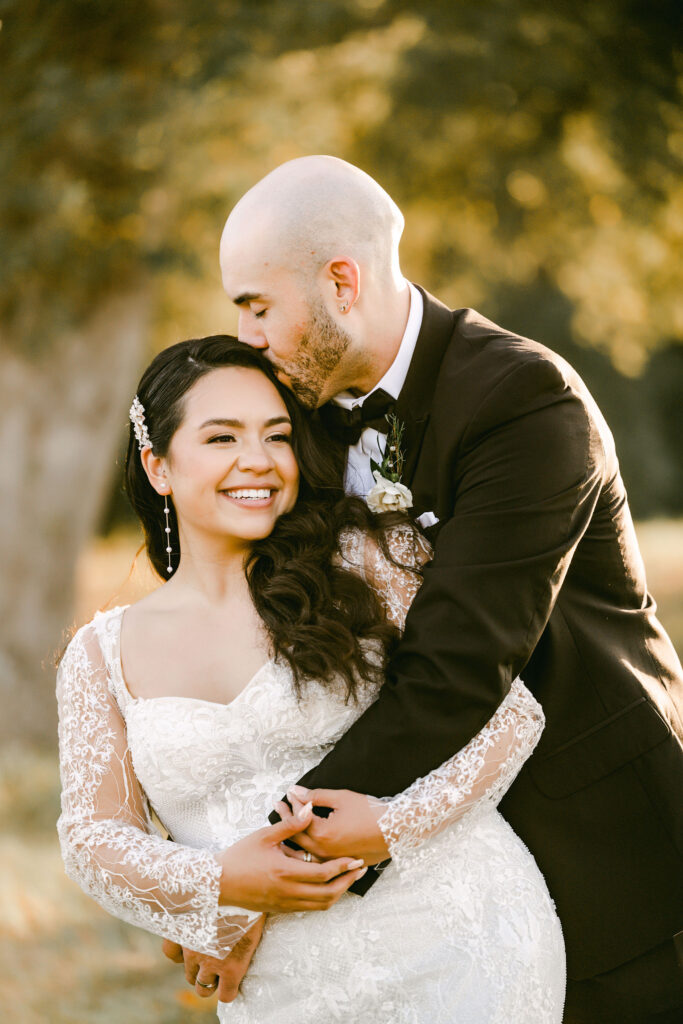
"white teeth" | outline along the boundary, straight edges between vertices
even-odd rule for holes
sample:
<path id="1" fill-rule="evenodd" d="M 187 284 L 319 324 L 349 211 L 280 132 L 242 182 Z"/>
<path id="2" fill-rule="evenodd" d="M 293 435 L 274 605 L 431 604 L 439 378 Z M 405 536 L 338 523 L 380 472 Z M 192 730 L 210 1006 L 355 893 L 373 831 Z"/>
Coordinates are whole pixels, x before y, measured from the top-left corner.
<path id="1" fill-rule="evenodd" d="M 238 499 L 250 499 L 254 500 L 263 499 L 268 499 L 272 493 L 270 489 L 261 488 L 263 489 L 237 489 L 229 490 L 226 492 L 230 497 Z"/>

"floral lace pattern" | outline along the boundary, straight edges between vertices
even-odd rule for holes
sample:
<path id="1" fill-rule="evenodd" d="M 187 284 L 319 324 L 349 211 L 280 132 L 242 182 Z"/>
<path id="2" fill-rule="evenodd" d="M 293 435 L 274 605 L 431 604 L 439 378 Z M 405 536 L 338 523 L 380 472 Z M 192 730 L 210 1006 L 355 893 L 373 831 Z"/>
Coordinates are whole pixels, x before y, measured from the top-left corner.
<path id="1" fill-rule="evenodd" d="M 403 629 L 408 610 L 422 581 L 418 570 L 431 559 L 431 549 L 424 537 L 407 524 L 394 526 L 386 535 L 389 559 L 379 545 L 365 534 L 357 530 L 349 530 L 340 537 L 340 553 L 343 563 L 362 577 L 377 593 L 384 607 L 388 619 L 399 629 Z"/>
<path id="2" fill-rule="evenodd" d="M 300 1024 L 301 1018 L 362 1024 L 483 1024 L 560 1024 L 564 989 L 564 954 L 560 927 L 542 878 L 527 850 L 494 808 L 540 735 L 543 718 L 535 701 L 519 680 L 486 728 L 450 760 L 387 803 L 380 822 L 394 859 L 363 899 L 347 894 L 324 914 L 272 915 L 236 1002 L 218 1006 L 224 1024 Z M 59 831 L 67 872 L 106 909 L 125 920 L 203 952 L 223 956 L 258 915 L 218 905 L 220 870 L 215 854 L 266 823 L 268 812 L 287 787 L 316 765 L 377 695 L 373 686 L 362 687 L 357 702 L 346 702 L 344 684 L 309 682 L 297 701 L 288 667 L 272 661 L 262 667 L 229 706 L 188 698 L 134 699 L 127 690 L 120 668 L 120 627 L 124 608 L 100 614 L 74 637 L 60 668 L 58 683 L 63 800 Z M 341 559 L 376 589 L 392 621 L 400 627 L 420 582 L 419 574 L 397 566 L 370 539 L 354 531 L 341 539 Z M 400 566 L 421 566 L 429 557 L 428 545 L 408 527 L 397 527 L 390 536 L 390 555 Z M 173 837 L 170 843 L 154 833 L 149 810 L 153 810 Z"/>
<path id="3" fill-rule="evenodd" d="M 62 787 L 62 812 L 57 826 L 66 872 L 107 911 L 147 930 L 214 955 L 225 955 L 258 915 L 240 908 L 218 907 L 220 867 L 212 852 L 165 841 L 152 825 L 148 804 L 134 770 L 123 720 L 113 693 L 112 678 L 103 653 L 108 643 L 99 644 L 100 626 L 110 629 L 120 616 L 120 608 L 112 614 L 100 617 L 77 633 L 68 647 L 58 672 L 57 691 L 60 714 L 59 734 Z"/>
<path id="4" fill-rule="evenodd" d="M 362 899 L 347 894 L 325 914 L 280 915 L 268 918 L 264 937 L 235 1002 L 218 1006 L 221 1024 L 298 1024 L 302 1019 L 347 1024 L 561 1024 L 564 995 L 564 949 L 561 931 L 543 880 L 527 850 L 495 809 L 489 808 L 483 815 L 467 816 L 424 846 L 425 860 L 400 874 L 393 862 Z"/>
<path id="5" fill-rule="evenodd" d="M 508 694 L 486 726 L 459 752 L 424 778 L 419 779 L 398 796 L 389 798 L 367 798 L 374 804 L 385 804 L 387 809 L 378 822 L 400 871 L 410 853 L 418 849 L 425 840 L 443 830 L 476 807 L 497 806 L 540 738 L 545 721 L 541 707 L 520 680 L 515 680 Z M 365 535 L 358 532 L 347 534 L 343 539 L 342 554 L 345 562 L 357 568 L 380 595 L 388 617 L 399 629 L 403 629 L 407 612 L 419 586 L 419 576 L 409 569 L 421 566 L 429 559 L 431 552 L 425 539 L 407 526 L 394 527 L 387 538 L 392 561 Z"/>
<path id="6" fill-rule="evenodd" d="M 387 809 L 378 821 L 393 858 L 401 870 L 424 842 L 451 825 L 467 813 L 497 806 L 539 740 L 545 720 L 539 705 L 519 679 L 515 680 L 508 694 L 486 726 L 459 752 L 427 776 L 418 780 L 397 797 L 380 800 L 369 797 L 370 802 L 386 804 Z"/>

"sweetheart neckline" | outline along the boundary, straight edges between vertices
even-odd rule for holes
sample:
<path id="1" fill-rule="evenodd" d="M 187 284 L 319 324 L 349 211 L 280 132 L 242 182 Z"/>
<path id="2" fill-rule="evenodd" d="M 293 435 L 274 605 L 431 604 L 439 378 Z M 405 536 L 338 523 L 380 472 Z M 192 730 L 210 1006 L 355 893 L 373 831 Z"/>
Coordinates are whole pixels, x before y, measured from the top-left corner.
<path id="1" fill-rule="evenodd" d="M 224 709 L 232 707 L 245 693 L 266 669 L 274 665 L 276 659 L 272 658 L 267 659 L 253 674 L 238 693 L 229 701 L 223 702 L 185 695 L 162 695 L 149 697 L 135 696 L 129 688 L 124 676 L 121 655 L 121 631 L 124 613 L 131 605 L 118 606 L 100 614 L 108 615 L 113 619 L 118 612 L 118 628 L 115 638 L 115 645 L 113 653 L 113 664 L 118 677 L 118 681 L 126 698 L 126 704 L 141 704 L 160 701 L 178 701 L 202 704 Z"/>

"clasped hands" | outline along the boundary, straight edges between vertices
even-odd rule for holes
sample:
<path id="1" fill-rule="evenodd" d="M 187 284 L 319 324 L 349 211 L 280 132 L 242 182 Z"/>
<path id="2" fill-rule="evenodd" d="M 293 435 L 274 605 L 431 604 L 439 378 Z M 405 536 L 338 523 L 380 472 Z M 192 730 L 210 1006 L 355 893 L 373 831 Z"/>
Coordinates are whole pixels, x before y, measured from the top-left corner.
<path id="1" fill-rule="evenodd" d="M 372 865 L 386 859 L 390 855 L 377 821 L 383 810 L 382 805 L 372 806 L 365 795 L 346 790 L 310 790 L 294 785 L 287 793 L 291 808 L 283 801 L 275 805 L 282 821 L 258 831 L 224 851 L 220 858 L 222 869 L 220 903 L 268 913 L 328 909 Z M 184 964 L 186 978 L 200 997 L 211 997 L 217 990 L 219 1001 L 233 1001 L 261 938 L 265 921 L 262 917 L 247 932 L 231 952 L 223 959 L 208 957 L 165 939 L 162 950 L 169 959 Z M 329 816 L 324 818 L 312 814 L 314 806 L 331 808 Z M 301 848 L 296 851 L 283 844 L 285 839 L 293 840 Z"/>
<path id="2" fill-rule="evenodd" d="M 285 802 L 276 803 L 276 809 L 284 822 L 294 822 L 297 814 L 301 814 L 306 801 L 314 807 L 329 807 L 331 812 L 327 818 L 313 814 L 308 825 L 291 837 L 300 847 L 321 861 L 346 856 L 362 859 L 366 865 L 372 865 L 387 859 L 390 855 L 378 822 L 385 808 L 380 803 L 372 806 L 366 795 L 347 790 L 308 789 L 295 785 L 289 789 L 287 796 L 291 804 L 291 812 Z"/>

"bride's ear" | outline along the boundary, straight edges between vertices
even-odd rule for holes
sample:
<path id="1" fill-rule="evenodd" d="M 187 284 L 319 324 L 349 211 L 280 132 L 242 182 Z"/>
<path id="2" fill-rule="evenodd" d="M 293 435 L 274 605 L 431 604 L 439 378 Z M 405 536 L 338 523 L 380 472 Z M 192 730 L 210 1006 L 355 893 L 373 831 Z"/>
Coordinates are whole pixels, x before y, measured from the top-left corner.
<path id="1" fill-rule="evenodd" d="M 154 454 L 151 447 L 146 447 L 140 453 L 140 457 L 142 465 L 149 480 L 151 485 L 157 493 L 164 495 L 170 493 L 170 488 L 167 477 L 167 462 L 165 458 Z"/>

